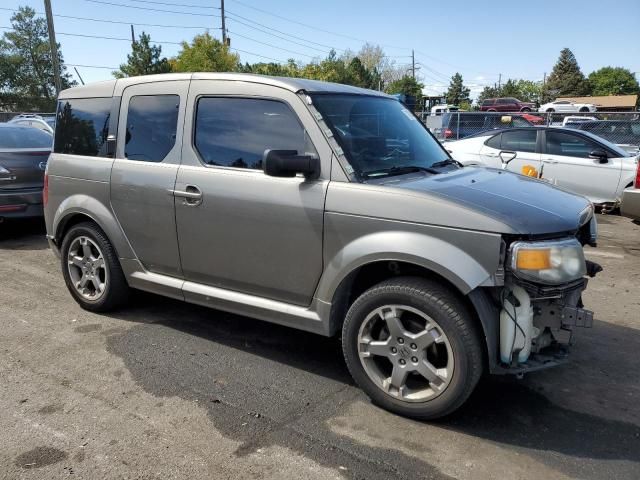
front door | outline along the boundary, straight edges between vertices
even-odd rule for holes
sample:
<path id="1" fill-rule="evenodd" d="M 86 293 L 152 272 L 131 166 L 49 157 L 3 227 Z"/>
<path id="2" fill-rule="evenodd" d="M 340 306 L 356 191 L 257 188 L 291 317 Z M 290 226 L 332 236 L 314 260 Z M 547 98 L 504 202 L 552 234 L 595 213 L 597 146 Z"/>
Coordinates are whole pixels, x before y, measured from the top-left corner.
<path id="1" fill-rule="evenodd" d="M 123 91 L 119 116 L 116 158 L 113 163 L 111 179 L 111 201 L 114 212 L 138 259 L 148 271 L 177 277 L 181 276 L 175 221 L 174 199 L 170 192 L 174 187 L 179 164 L 182 140 L 182 128 L 189 81 L 167 81 L 130 86 Z"/>
<path id="2" fill-rule="evenodd" d="M 323 215 L 330 157 L 324 149 L 314 147 L 322 141 L 320 131 L 300 98 L 294 92 L 266 85 L 208 80 L 193 80 L 190 91 L 185 130 L 191 132 L 183 146 L 183 163 L 179 170 L 175 189 L 176 215 L 182 267 L 186 281 L 299 305 L 309 305 L 322 270 Z M 265 175 L 262 170 L 262 158 L 266 149 L 296 150 L 300 154 L 320 155 L 323 171 L 319 180 L 307 180 L 301 176 L 290 178 L 276 178 Z M 315 139 L 309 133 L 309 127 L 315 130 Z M 189 294 L 189 284 L 185 284 L 185 295 Z"/>
<path id="3" fill-rule="evenodd" d="M 616 200 L 616 194 L 621 175 L 622 159 L 618 158 L 610 158 L 605 162 L 589 157 L 590 152 L 596 149 L 603 149 L 598 144 L 580 135 L 566 131 L 558 131 L 546 130 L 545 150 L 542 155 L 543 177 L 552 183 L 563 187 L 571 191 L 586 196 L 594 203 L 612 202 Z"/>

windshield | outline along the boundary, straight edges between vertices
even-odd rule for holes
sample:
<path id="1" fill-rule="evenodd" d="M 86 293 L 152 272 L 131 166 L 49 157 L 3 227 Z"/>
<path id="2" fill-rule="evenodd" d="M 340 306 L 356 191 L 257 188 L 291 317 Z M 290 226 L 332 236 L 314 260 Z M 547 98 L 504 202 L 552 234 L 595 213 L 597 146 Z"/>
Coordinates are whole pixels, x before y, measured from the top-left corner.
<path id="1" fill-rule="evenodd" d="M 415 116 L 398 101 L 382 97 L 345 94 L 316 94 L 311 97 L 315 106 L 336 137 L 348 160 L 356 176 L 363 180 L 370 178 L 395 175 L 417 171 L 432 173 L 440 173 L 432 168 L 451 167 L 452 161 L 446 152 Z"/>

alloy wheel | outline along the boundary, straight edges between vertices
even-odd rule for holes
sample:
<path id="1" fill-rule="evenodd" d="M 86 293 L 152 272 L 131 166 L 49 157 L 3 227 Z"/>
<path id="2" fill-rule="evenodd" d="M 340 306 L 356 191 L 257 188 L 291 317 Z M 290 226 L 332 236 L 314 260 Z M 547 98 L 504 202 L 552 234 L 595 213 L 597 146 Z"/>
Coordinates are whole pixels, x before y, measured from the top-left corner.
<path id="1" fill-rule="evenodd" d="M 433 399 L 445 391 L 451 380 L 454 368 L 454 360 L 452 348 L 448 338 L 437 322 L 420 310 L 404 305 L 385 305 L 374 310 L 365 319 L 358 332 L 358 354 L 365 371 L 374 384 L 391 397 L 408 402 L 421 402 Z"/>
<path id="2" fill-rule="evenodd" d="M 69 274 L 73 285 L 77 292 L 84 298 L 91 301 L 95 301 L 101 298 L 104 294 L 108 285 L 108 273 L 102 252 L 98 246 L 93 240 L 86 236 L 79 236 L 73 240 L 68 250 L 67 261 Z"/>

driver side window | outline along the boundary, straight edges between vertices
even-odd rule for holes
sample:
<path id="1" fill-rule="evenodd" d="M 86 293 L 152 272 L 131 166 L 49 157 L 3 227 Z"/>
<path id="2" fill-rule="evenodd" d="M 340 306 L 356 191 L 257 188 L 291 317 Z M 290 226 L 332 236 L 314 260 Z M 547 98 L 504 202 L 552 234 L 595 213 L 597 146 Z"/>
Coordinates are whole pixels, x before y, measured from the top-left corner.
<path id="1" fill-rule="evenodd" d="M 584 158 L 588 158 L 591 151 L 599 147 L 595 143 L 576 135 L 560 132 L 546 131 L 546 151 L 548 154 Z"/>

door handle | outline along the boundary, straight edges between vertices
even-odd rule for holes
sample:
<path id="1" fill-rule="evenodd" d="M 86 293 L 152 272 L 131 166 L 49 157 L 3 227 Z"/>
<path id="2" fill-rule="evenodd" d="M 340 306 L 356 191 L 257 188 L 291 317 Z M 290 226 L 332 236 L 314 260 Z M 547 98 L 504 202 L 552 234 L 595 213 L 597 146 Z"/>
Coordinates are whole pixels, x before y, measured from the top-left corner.
<path id="1" fill-rule="evenodd" d="M 543 158 L 542 163 L 551 164 L 557 164 L 560 163 L 556 160 L 548 159 L 544 159 Z"/>
<path id="2" fill-rule="evenodd" d="M 499 155 L 495 153 L 486 153 L 485 155 L 489 157 L 496 157 Z"/>
<path id="3" fill-rule="evenodd" d="M 201 190 L 197 186 L 193 185 L 187 185 L 184 190 L 178 190 L 170 189 L 169 193 L 175 197 L 184 199 L 184 205 L 195 206 L 202 204 L 203 195 Z"/>

